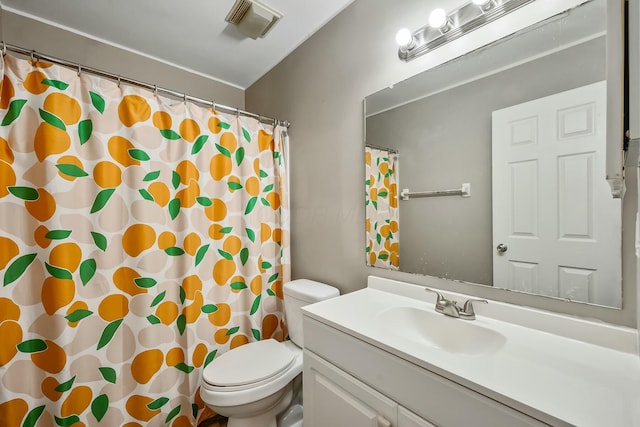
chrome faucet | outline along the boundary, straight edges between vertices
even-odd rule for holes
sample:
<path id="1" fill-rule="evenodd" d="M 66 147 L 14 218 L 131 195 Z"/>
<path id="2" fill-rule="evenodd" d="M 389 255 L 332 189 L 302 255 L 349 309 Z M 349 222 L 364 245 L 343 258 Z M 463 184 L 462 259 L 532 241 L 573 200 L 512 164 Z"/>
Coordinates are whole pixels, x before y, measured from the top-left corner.
<path id="1" fill-rule="evenodd" d="M 470 299 L 465 302 L 461 308 L 456 301 L 447 299 L 439 292 L 429 288 L 425 288 L 425 291 L 435 293 L 436 295 L 436 301 L 435 308 L 436 312 L 441 313 L 447 316 L 464 319 L 465 320 L 475 320 L 475 312 L 473 306 L 473 302 L 484 303 L 489 303 L 483 299 Z"/>

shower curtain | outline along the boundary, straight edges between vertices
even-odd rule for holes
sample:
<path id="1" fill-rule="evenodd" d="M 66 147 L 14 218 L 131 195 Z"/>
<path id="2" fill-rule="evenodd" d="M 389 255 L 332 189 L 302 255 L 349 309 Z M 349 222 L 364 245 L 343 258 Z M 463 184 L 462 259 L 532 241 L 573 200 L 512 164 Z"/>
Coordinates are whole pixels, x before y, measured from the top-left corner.
<path id="1" fill-rule="evenodd" d="M 366 261 L 368 266 L 380 267 L 397 271 L 399 267 L 399 217 L 397 179 L 398 153 L 383 149 L 365 146 L 365 200 L 366 218 L 365 222 L 366 240 Z"/>
<path id="2" fill-rule="evenodd" d="M 282 284 L 289 279 L 289 236 L 285 130 L 264 125 L 251 118 L 223 114 L 185 102 L 166 99 L 145 91 L 48 63 L 27 61 L 6 55 L 2 64 L 0 105 L 0 426 L 191 426 L 212 414 L 199 398 L 198 387 L 203 368 L 223 352 L 252 341 L 270 338 L 281 340 L 287 335 L 282 312 Z"/>

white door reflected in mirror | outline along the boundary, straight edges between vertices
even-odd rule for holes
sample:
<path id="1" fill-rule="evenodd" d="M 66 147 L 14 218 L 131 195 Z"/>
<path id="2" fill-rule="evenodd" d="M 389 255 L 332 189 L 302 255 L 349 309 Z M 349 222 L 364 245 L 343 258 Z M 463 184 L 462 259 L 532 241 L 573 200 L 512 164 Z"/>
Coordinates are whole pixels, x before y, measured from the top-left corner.
<path id="1" fill-rule="evenodd" d="M 613 198 L 605 178 L 606 142 L 606 82 L 603 81 L 492 112 L 493 222 L 494 245 L 506 244 L 510 250 L 507 254 L 496 252 L 493 258 L 494 286 L 514 290 L 610 306 L 621 306 L 621 266 L 619 259 L 621 248 L 621 200 Z"/>

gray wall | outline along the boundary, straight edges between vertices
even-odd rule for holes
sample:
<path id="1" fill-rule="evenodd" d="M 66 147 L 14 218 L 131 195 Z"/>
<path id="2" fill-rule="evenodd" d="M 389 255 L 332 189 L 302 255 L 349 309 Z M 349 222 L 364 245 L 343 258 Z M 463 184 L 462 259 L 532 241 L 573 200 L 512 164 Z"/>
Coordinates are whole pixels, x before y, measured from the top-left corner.
<path id="1" fill-rule="evenodd" d="M 350 292 L 365 287 L 368 274 L 433 286 L 493 299 L 604 320 L 633 327 L 637 326 L 636 265 L 633 240 L 637 195 L 632 176 L 629 181 L 623 224 L 623 282 L 624 308 L 620 310 L 569 303 L 552 299 L 506 292 L 497 289 L 366 267 L 364 256 L 364 209 L 362 185 L 364 173 L 363 150 L 363 97 L 418 72 L 425 63 L 419 60 L 407 64 L 398 60 L 394 36 L 400 27 L 420 28 L 434 3 L 421 0 L 402 0 L 402 7 L 392 7 L 387 0 L 357 0 L 246 91 L 246 104 L 248 109 L 262 114 L 286 118 L 294 124 L 290 127 L 291 145 L 292 263 L 294 278 L 306 277 L 336 285 L 343 292 Z"/>
<path id="2" fill-rule="evenodd" d="M 493 281 L 493 239 L 492 232 L 491 115 L 493 111 L 582 86 L 605 79 L 605 38 L 601 37 L 544 57 L 367 118 L 366 123 L 366 143 L 399 150 L 399 188 L 408 188 L 414 191 L 441 190 L 460 187 L 463 182 L 471 182 L 472 198 L 444 197 L 400 201 L 400 270 L 490 285 Z"/>
<path id="3" fill-rule="evenodd" d="M 204 99 L 212 99 L 221 104 L 240 108 L 244 108 L 244 90 L 225 84 L 137 54 L 80 35 L 4 10 L 2 10 L 0 34 L 5 42 L 91 67 L 117 74 Z"/>
<path id="4" fill-rule="evenodd" d="M 625 201 L 623 248 L 623 282 L 624 306 L 622 310 L 600 308 L 537 297 L 507 293 L 489 288 L 436 280 L 429 277 L 390 272 L 364 267 L 364 205 L 362 201 L 363 154 L 363 97 L 417 73 L 429 60 L 402 63 L 397 58 L 394 36 L 399 27 L 419 28 L 435 2 L 419 0 L 403 0 L 402 7 L 393 7 L 385 0 L 357 0 L 243 94 L 241 90 L 117 48 L 2 10 L 0 33 L 7 42 L 180 91 L 263 114 L 290 119 L 292 194 L 293 276 L 321 280 L 338 286 L 344 293 L 366 287 L 366 277 L 372 274 L 535 307 L 601 319 L 634 327 L 640 323 L 635 311 L 640 297 L 636 292 L 636 264 L 633 245 L 634 218 L 637 207 L 635 171 L 628 176 L 628 197 Z M 441 6 L 448 8 L 456 6 L 453 1 Z"/>

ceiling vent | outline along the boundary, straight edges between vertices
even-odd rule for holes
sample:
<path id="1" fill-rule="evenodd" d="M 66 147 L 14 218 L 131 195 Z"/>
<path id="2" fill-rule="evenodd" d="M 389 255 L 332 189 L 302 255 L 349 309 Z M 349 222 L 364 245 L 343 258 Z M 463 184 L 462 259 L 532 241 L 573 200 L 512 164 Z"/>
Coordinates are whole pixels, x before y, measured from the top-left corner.
<path id="1" fill-rule="evenodd" d="M 257 1 L 251 0 L 237 0 L 224 20 L 237 26 L 242 33 L 251 38 L 255 39 L 264 37 L 273 26 L 282 16 L 282 14 L 267 6 Z"/>

